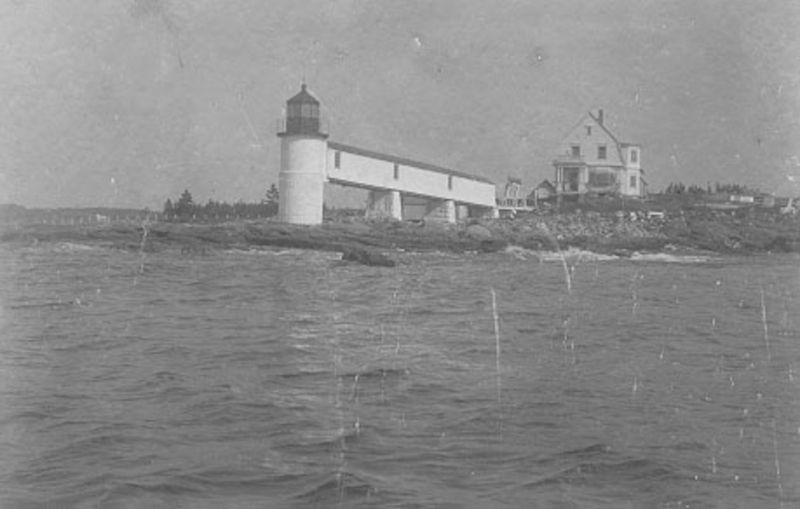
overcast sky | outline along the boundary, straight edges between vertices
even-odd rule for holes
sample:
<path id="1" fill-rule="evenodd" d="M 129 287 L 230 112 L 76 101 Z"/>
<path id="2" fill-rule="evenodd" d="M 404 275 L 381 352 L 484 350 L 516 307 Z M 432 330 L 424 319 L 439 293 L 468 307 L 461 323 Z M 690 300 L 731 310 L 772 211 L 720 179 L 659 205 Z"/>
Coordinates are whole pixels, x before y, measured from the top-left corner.
<path id="1" fill-rule="evenodd" d="M 0 202 L 36 206 L 107 206 L 160 208 L 164 201 L 189 187 L 196 200 L 258 200 L 277 177 L 280 149 L 275 127 L 286 99 L 296 93 L 303 78 L 322 103 L 333 140 L 489 177 L 501 185 L 511 175 L 531 186 L 554 173 L 551 163 L 560 140 L 585 111 L 604 108 L 607 125 L 621 140 L 639 143 L 651 190 L 661 190 L 671 181 L 744 183 L 769 191 L 800 193 L 800 3 L 795 0 L 648 1 L 644 0 L 495 1 L 209 0 L 0 0 Z"/>

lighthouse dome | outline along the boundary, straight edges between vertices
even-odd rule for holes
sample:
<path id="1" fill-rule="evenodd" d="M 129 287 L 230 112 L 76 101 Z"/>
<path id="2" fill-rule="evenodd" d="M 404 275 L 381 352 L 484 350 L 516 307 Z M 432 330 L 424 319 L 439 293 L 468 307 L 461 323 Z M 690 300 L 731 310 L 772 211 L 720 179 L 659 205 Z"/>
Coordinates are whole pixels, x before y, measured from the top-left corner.
<path id="1" fill-rule="evenodd" d="M 322 135 L 320 128 L 320 103 L 307 89 L 305 83 L 303 83 L 299 92 L 288 100 L 286 104 L 286 111 L 285 134 L 311 134 Z"/>
<path id="2" fill-rule="evenodd" d="M 287 104 L 307 104 L 320 105 L 319 101 L 310 93 L 308 92 L 307 87 L 304 82 L 301 86 L 301 90 L 294 96 L 287 101 Z"/>

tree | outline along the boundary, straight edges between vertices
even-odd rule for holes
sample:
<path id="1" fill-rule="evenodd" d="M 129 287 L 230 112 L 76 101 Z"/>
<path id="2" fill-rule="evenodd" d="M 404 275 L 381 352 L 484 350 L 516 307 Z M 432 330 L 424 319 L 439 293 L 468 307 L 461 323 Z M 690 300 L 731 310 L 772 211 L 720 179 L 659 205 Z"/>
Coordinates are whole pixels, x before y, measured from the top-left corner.
<path id="1" fill-rule="evenodd" d="M 181 195 L 178 202 L 178 206 L 192 207 L 194 205 L 193 198 L 190 192 L 186 188 Z"/>
<path id="2" fill-rule="evenodd" d="M 276 185 L 273 182 L 270 187 L 266 193 L 266 203 L 273 204 L 277 204 L 279 201 L 279 191 Z"/>
<path id="3" fill-rule="evenodd" d="M 278 213 L 279 203 L 279 191 L 276 185 L 273 182 L 267 191 L 266 190 L 265 200 L 262 200 L 262 212 L 264 216 L 268 217 L 276 215 Z"/>
<path id="4" fill-rule="evenodd" d="M 194 212 L 195 207 L 191 193 L 186 188 L 181 195 L 174 208 L 175 214 L 180 217 L 184 217 L 191 216 Z"/>
<path id="5" fill-rule="evenodd" d="M 171 199 L 167 199 L 164 205 L 163 210 L 163 214 L 167 219 L 171 218 L 174 214 L 174 207 L 172 202 Z"/>

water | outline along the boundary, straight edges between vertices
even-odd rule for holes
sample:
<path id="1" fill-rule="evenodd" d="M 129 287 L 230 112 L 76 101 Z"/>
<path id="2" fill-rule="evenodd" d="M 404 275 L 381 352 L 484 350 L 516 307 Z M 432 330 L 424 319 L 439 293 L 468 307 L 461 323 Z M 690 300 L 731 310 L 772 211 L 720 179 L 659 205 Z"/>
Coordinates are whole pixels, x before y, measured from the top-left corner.
<path id="1" fill-rule="evenodd" d="M 798 258 L 791 257 L 601 260 L 570 254 L 572 292 L 568 293 L 561 261 L 517 250 L 490 255 L 402 254 L 395 270 L 344 264 L 333 254 L 298 251 L 215 252 L 205 256 L 171 253 L 141 254 L 66 244 L 44 244 L 28 247 L 0 245 L 0 499 L 3 507 L 260 507 L 708 507 L 775 508 L 800 506 L 800 331 Z"/>

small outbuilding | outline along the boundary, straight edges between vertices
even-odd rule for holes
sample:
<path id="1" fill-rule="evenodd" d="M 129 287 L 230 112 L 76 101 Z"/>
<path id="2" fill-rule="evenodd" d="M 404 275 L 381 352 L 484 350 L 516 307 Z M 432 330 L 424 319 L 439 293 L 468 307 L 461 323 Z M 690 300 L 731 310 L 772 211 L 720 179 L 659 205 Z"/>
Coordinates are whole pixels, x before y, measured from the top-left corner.
<path id="1" fill-rule="evenodd" d="M 545 179 L 533 189 L 527 198 L 528 202 L 538 203 L 538 201 L 545 200 L 556 196 L 557 192 L 555 187 L 549 180 Z"/>

